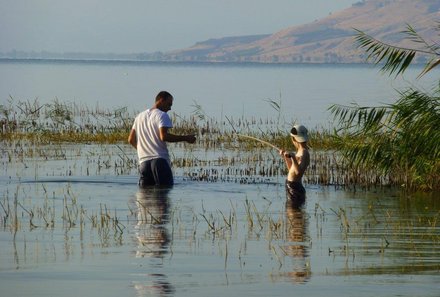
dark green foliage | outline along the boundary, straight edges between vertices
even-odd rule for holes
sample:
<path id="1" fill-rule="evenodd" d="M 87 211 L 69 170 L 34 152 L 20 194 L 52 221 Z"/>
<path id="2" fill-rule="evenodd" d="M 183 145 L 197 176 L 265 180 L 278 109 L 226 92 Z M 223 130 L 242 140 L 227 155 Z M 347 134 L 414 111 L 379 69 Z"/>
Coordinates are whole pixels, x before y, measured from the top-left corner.
<path id="1" fill-rule="evenodd" d="M 345 158 L 352 167 L 379 171 L 388 176 L 392 183 L 403 185 L 406 189 L 440 190 L 440 84 L 432 92 L 428 93 L 409 88 L 399 93 L 400 97 L 395 103 L 379 107 L 362 107 L 357 105 L 347 106 L 334 105 L 329 108 L 340 127 L 335 131 L 335 142 Z M 408 68 L 417 54 L 429 54 L 431 58 L 426 64 L 419 77 L 427 73 L 440 64 L 440 47 L 434 42 L 428 44 L 412 27 L 408 26 L 405 32 L 410 40 L 418 45 L 422 45 L 424 49 L 407 49 L 385 44 L 359 31 L 356 39 L 360 47 L 368 53 L 368 59 L 372 59 L 375 64 L 382 63 L 382 70 L 391 74 L 401 74 Z"/>
<path id="2" fill-rule="evenodd" d="M 440 89 L 436 89 L 434 96 L 412 89 L 400 93 L 401 97 L 395 104 L 379 107 L 342 106 L 336 105 L 331 106 L 330 110 L 338 120 L 340 128 L 335 134 L 335 140 L 338 148 L 353 167 L 360 167 L 380 171 L 386 175 L 390 175 L 391 180 L 412 189 L 434 190 L 439 188 L 440 170 L 440 115 Z"/>

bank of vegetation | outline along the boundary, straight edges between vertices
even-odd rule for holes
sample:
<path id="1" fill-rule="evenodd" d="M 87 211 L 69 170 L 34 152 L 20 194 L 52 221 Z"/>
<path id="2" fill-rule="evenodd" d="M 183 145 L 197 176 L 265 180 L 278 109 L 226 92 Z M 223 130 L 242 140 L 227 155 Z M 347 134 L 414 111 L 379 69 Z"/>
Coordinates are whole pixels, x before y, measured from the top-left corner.
<path id="1" fill-rule="evenodd" d="M 338 123 L 338 129 L 335 133 L 335 141 L 336 149 L 342 153 L 344 159 L 356 167 L 365 168 L 384 173 L 382 174 L 396 176 L 404 188 L 412 190 L 440 191 L 440 80 L 430 93 L 410 87 L 399 92 L 400 96 L 395 103 L 383 106 L 347 106 L 333 105 L 330 109 Z M 372 62 L 381 65 L 381 70 L 390 75 L 398 75 L 404 73 L 418 55 L 428 55 L 430 58 L 418 78 L 421 79 L 440 64 L 440 44 L 433 41 L 427 41 L 408 25 L 404 32 L 409 40 L 413 42 L 415 48 L 402 48 L 384 43 L 358 30 L 356 38 L 359 47 L 365 51 Z M 440 37 L 440 25 L 437 29 Z"/>

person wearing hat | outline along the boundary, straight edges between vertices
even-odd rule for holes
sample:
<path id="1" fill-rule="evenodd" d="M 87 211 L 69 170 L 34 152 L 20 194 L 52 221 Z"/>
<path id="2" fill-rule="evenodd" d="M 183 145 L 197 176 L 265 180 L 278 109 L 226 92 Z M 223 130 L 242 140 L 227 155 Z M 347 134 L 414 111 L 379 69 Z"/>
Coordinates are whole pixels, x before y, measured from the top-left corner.
<path id="1" fill-rule="evenodd" d="M 306 170 L 310 163 L 310 156 L 307 143 L 308 139 L 308 130 L 302 125 L 296 125 L 290 130 L 290 135 L 292 138 L 292 142 L 296 149 L 296 153 L 291 153 L 280 149 L 280 154 L 284 159 L 288 169 L 288 173 L 286 181 L 286 192 L 288 201 L 296 207 L 299 207 L 303 205 L 305 201 L 305 189 L 302 183 L 302 178 Z"/>

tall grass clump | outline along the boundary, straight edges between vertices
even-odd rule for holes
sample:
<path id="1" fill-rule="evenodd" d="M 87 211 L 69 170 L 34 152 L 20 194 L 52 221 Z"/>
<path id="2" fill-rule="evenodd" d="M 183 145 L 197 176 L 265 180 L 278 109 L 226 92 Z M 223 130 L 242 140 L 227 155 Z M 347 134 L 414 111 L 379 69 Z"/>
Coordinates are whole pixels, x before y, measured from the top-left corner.
<path id="1" fill-rule="evenodd" d="M 440 85 L 439 83 L 431 93 L 415 89 L 411 87 L 399 92 L 399 99 L 393 104 L 376 107 L 348 106 L 334 105 L 329 108 L 339 125 L 335 132 L 336 147 L 340 150 L 347 163 L 354 169 L 364 169 L 378 171 L 387 176 L 391 183 L 401 185 L 408 190 L 422 190 L 435 191 L 440 189 Z M 419 78 L 440 64 L 440 46 L 434 42 L 428 43 L 409 26 L 404 32 L 410 40 L 418 46 L 422 45 L 422 49 L 407 49 L 386 44 L 373 38 L 360 31 L 356 37 L 359 47 L 365 50 L 374 63 L 382 65 L 382 71 L 399 74 L 404 72 L 409 66 L 417 55 L 427 55 L 431 57 L 420 74 Z M 437 29 L 440 32 L 440 25 Z"/>
<path id="2" fill-rule="evenodd" d="M 57 99 L 47 104 L 40 104 L 38 100 L 18 101 L 10 97 L 7 104 L 0 104 L 0 130 L 1 140 L 6 140 L 10 141 L 23 139 L 40 143 L 55 143 L 59 142 L 82 143 L 90 142 L 103 143 L 113 143 L 125 141 L 134 116 L 128 112 L 126 107 L 113 110 L 107 110 L 97 107 L 93 109 L 78 104 L 61 102 Z"/>
<path id="3" fill-rule="evenodd" d="M 433 96 L 411 88 L 401 93 L 401 97 L 396 103 L 380 107 L 341 106 L 334 105 L 330 109 L 334 116 L 338 118 L 340 127 L 335 136 L 337 148 L 341 151 L 343 155 L 354 168 L 362 167 L 368 169 L 379 171 L 383 174 L 388 176 L 392 183 L 401 185 L 409 189 L 434 190 L 440 189 L 440 132 L 438 128 L 440 124 L 440 87 Z"/>

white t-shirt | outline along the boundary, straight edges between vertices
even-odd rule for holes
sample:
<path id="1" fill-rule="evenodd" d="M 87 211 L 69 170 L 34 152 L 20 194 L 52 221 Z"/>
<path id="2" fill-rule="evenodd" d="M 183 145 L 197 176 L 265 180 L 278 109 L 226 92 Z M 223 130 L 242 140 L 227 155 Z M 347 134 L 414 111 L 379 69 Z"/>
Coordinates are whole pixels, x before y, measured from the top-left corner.
<path id="1" fill-rule="evenodd" d="M 160 128 L 165 127 L 172 128 L 172 122 L 168 114 L 156 108 L 148 109 L 138 114 L 134 121 L 132 128 L 136 131 L 137 146 L 137 150 L 139 161 L 139 163 L 149 160 L 159 158 L 165 159 L 170 163 L 169 155 L 166 143 L 160 139 Z"/>

